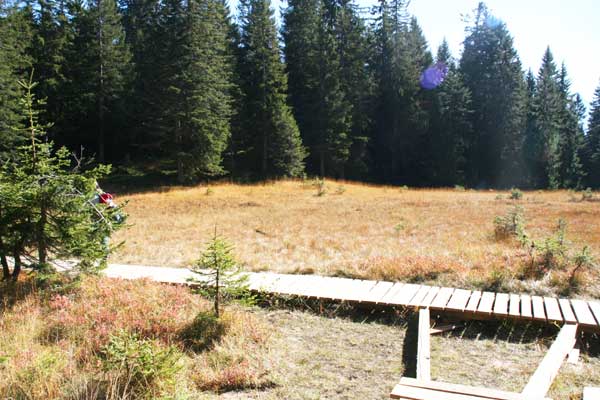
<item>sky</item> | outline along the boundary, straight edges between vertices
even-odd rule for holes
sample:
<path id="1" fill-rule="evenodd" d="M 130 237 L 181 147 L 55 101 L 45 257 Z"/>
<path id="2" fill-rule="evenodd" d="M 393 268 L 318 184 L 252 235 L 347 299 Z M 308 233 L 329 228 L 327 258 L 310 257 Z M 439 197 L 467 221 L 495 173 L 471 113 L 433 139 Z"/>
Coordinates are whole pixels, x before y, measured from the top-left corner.
<path id="1" fill-rule="evenodd" d="M 506 24 L 514 39 L 514 44 L 525 70 L 530 69 L 537 75 L 545 49 L 550 46 L 558 66 L 564 61 L 572 84 L 572 91 L 580 94 L 588 108 L 595 90 L 600 83 L 600 0 L 487 0 L 485 2 L 494 16 L 500 19 Z M 462 50 L 462 42 L 465 36 L 465 27 L 464 16 L 472 13 L 480 0 L 411 0 L 408 12 L 417 17 L 434 55 L 439 44 L 446 38 L 454 56 L 458 58 Z M 376 4 L 378 0 L 356 0 L 360 6 L 368 6 Z M 274 9 L 278 10 L 285 4 L 285 0 L 272 0 Z M 236 6 L 234 0 L 232 6 Z"/>

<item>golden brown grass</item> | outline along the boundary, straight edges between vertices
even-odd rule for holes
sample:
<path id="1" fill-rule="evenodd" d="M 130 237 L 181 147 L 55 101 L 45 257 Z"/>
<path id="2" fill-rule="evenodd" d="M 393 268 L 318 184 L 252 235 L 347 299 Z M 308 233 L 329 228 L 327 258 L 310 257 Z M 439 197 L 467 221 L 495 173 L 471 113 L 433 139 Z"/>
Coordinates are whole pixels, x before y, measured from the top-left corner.
<path id="1" fill-rule="evenodd" d="M 568 237 L 577 248 L 589 244 L 595 257 L 600 255 L 600 202 L 579 201 L 580 197 L 566 191 L 541 191 L 525 192 L 522 201 L 508 200 L 509 193 L 496 191 L 460 191 L 448 189 L 403 190 L 399 188 L 327 181 L 327 192 L 319 197 L 316 185 L 300 181 L 282 181 L 255 185 L 221 184 L 191 188 L 167 188 L 153 192 L 124 196 L 120 200 L 128 199 L 131 228 L 118 233 L 116 240 L 126 240 L 126 245 L 112 258 L 114 262 L 152 265 L 187 266 L 196 259 L 204 243 L 211 235 L 215 227 L 234 244 L 237 257 L 249 269 L 351 276 L 364 278 L 398 280 L 421 280 L 468 287 L 485 281 L 492 271 L 502 271 L 508 275 L 516 274 L 526 260 L 526 252 L 512 241 L 495 241 L 493 218 L 505 213 L 516 204 L 522 205 L 527 219 L 526 228 L 533 238 L 542 238 L 551 234 L 560 217 L 568 222 Z M 584 293 L 596 297 L 600 296 L 600 288 L 589 284 Z M 540 290 L 525 286 L 518 290 Z"/>

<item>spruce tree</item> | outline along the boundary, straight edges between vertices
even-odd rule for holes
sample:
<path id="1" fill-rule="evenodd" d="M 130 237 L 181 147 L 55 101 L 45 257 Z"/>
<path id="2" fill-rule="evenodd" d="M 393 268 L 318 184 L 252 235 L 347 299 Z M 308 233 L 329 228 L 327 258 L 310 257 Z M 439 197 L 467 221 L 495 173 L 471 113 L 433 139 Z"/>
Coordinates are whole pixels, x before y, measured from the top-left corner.
<path id="1" fill-rule="evenodd" d="M 513 40 L 504 23 L 488 23 L 494 18 L 482 2 L 475 12 L 473 25 L 467 28 L 467 36 L 464 42 L 464 49 L 460 62 L 460 67 L 466 84 L 472 95 L 473 115 L 473 127 L 476 134 L 469 158 L 474 161 L 473 175 L 470 179 L 472 185 L 509 187 L 523 184 L 523 168 L 522 151 L 526 118 L 526 89 L 520 60 L 513 46 Z"/>
<path id="2" fill-rule="evenodd" d="M 583 182 L 584 172 L 581 157 L 582 157 L 585 134 L 583 127 L 583 119 L 586 113 L 585 107 L 581 98 L 578 94 L 573 95 L 570 91 L 570 83 L 564 62 L 559 73 L 559 89 L 561 105 L 561 110 L 559 152 L 560 177 L 561 187 L 566 188 L 580 189 Z"/>
<path id="3" fill-rule="evenodd" d="M 107 256 L 111 249 L 106 242 L 111 233 L 122 226 L 124 216 L 119 208 L 112 208 L 92 201 L 96 193 L 96 180 L 109 173 L 109 167 L 101 165 L 91 170 L 84 170 L 80 159 L 74 164 L 70 153 L 65 147 L 55 150 L 52 142 L 48 142 L 44 132 L 47 126 L 39 123 L 40 106 L 44 103 L 37 100 L 32 92 L 36 85 L 30 82 L 19 82 L 25 93 L 20 103 L 22 119 L 28 121 L 27 126 L 18 129 L 28 138 L 28 144 L 20 147 L 0 169 L 0 230 L 0 254 L 3 266 L 3 278 L 17 280 L 24 262 L 44 272 L 53 271 L 52 260 L 77 259 L 73 271 L 93 272 L 105 266 Z M 13 257 L 14 267 L 11 275 L 6 262 L 7 254 Z"/>
<path id="4" fill-rule="evenodd" d="M 21 121 L 19 101 L 20 91 L 18 80 L 22 78 L 23 72 L 30 67 L 30 58 L 26 52 L 31 43 L 31 32 L 27 11 L 21 11 L 10 5 L 4 0 L 0 0 L 0 161 L 4 160 L 7 155 L 23 142 L 24 138 L 20 135 L 13 128 L 19 125 Z"/>
<path id="5" fill-rule="evenodd" d="M 70 4 L 74 34 L 72 50 L 67 54 L 68 78 L 73 84 L 68 88 L 68 102 L 71 109 L 69 125 L 73 128 L 69 134 L 72 145 L 82 145 L 95 150 L 98 160 L 103 161 L 107 156 L 107 149 L 117 150 L 121 133 L 125 130 L 128 107 L 126 102 L 131 85 L 131 55 L 125 40 L 121 18 L 114 0 L 94 0 L 86 4 L 75 2 Z M 115 157 L 119 153 L 110 155 Z"/>
<path id="6" fill-rule="evenodd" d="M 588 128 L 585 144 L 585 163 L 587 174 L 587 182 L 591 187 L 600 188 L 600 84 L 595 91 L 593 100 L 591 104 L 589 117 Z"/>
<path id="7" fill-rule="evenodd" d="M 471 122 L 472 107 L 470 91 L 465 87 L 462 76 L 458 70 L 452 57 L 445 39 L 437 50 L 436 63 L 442 63 L 449 67 L 449 71 L 444 81 L 436 92 L 434 99 L 434 105 L 431 115 L 431 127 L 430 132 L 432 139 L 432 149 L 435 160 L 435 166 L 432 178 L 433 184 L 446 186 L 465 185 L 469 174 L 468 151 L 472 143 L 473 132 Z"/>
<path id="8" fill-rule="evenodd" d="M 533 175 L 537 175 L 536 186 L 543 187 L 557 188 L 560 184 L 560 156 L 559 151 L 562 108 L 560 96 L 558 71 L 552 54 L 548 46 L 543 57 L 542 62 L 537 78 L 534 98 L 535 128 L 535 133 L 539 151 L 535 156 L 537 168 Z"/>
<path id="9" fill-rule="evenodd" d="M 247 150 L 246 167 L 255 177 L 298 176 L 304 171 L 305 150 L 302 144 L 298 128 L 287 102 L 287 79 L 281 57 L 275 22 L 269 0 L 245 0 L 240 3 L 241 36 L 240 63 L 242 89 L 245 101 L 243 113 L 243 141 Z"/>
<path id="10" fill-rule="evenodd" d="M 215 0 L 191 0 L 187 5 L 183 52 L 180 71 L 175 77 L 180 102 L 173 115 L 177 116 L 175 131 L 175 140 L 178 146 L 177 153 L 180 177 L 192 178 L 216 176 L 224 173 L 222 162 L 224 153 L 230 138 L 230 120 L 232 113 L 231 102 L 233 65 L 231 55 L 229 51 L 227 17 L 226 10 L 222 2 Z"/>
<path id="11" fill-rule="evenodd" d="M 55 133 L 62 131 L 65 124 L 65 108 L 66 100 L 64 95 L 67 90 L 68 84 L 66 58 L 73 40 L 73 30 L 69 20 L 66 2 L 53 0 L 38 0 L 38 4 L 35 10 L 35 21 L 33 25 L 33 41 L 31 50 L 36 80 L 40 83 L 36 87 L 36 95 L 40 98 L 47 99 L 44 115 L 41 116 L 44 123 L 52 121 L 53 125 L 49 131 L 49 135 L 59 141 L 64 138 L 56 137 Z"/>

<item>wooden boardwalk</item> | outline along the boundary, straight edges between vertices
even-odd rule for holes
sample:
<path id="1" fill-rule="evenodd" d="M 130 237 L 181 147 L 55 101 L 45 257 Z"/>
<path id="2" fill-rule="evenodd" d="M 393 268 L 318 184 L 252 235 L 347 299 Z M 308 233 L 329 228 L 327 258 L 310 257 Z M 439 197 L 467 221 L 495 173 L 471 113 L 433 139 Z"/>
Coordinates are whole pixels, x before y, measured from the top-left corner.
<path id="1" fill-rule="evenodd" d="M 319 276 L 315 275 L 293 275 L 264 272 L 248 273 L 250 289 L 272 294 L 296 296 L 305 298 L 341 301 L 386 306 L 396 306 L 420 308 L 427 308 L 433 311 L 463 314 L 467 317 L 504 319 L 509 318 L 531 320 L 552 323 L 577 323 L 582 329 L 600 331 L 600 302 L 548 297 L 478 291 L 405 283 L 399 283 Z M 189 284 L 188 279 L 194 275 L 189 270 L 182 268 L 155 267 L 112 264 L 104 271 L 106 276 L 126 279 L 147 278 L 160 282 L 178 284 Z"/>

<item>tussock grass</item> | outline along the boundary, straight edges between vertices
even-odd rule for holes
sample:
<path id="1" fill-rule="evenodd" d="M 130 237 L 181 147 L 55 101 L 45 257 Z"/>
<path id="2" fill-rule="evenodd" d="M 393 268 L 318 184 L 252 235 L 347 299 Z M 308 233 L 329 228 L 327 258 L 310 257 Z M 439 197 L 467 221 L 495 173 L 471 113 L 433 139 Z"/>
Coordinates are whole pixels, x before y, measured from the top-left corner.
<path id="1" fill-rule="evenodd" d="M 494 218 L 514 208 L 515 200 L 510 200 L 510 191 L 481 191 L 445 189 L 412 189 L 369 185 L 343 182 L 343 191 L 318 195 L 319 191 L 312 182 L 282 181 L 253 185 L 211 184 L 212 196 L 206 196 L 206 186 L 164 188 L 151 192 L 128 195 L 131 229 L 117 233 L 117 240 L 126 240 L 126 244 L 113 258 L 115 262 L 152 265 L 187 266 L 197 259 L 200 246 L 212 233 L 215 227 L 235 245 L 236 256 L 249 270 L 310 273 L 377 279 L 432 282 L 472 288 L 488 278 L 495 279 L 494 271 L 502 270 L 508 276 L 516 276 L 527 258 L 527 251 L 511 241 L 495 241 L 494 236 Z M 595 202 L 571 201 L 572 195 L 566 191 L 526 191 L 518 202 L 527 217 L 526 230 L 533 237 L 548 237 L 554 231 L 558 218 L 568 221 L 568 236 L 579 249 L 587 243 L 596 259 L 600 254 L 600 209 Z M 597 272 L 586 280 L 582 295 L 600 297 Z M 324 187 L 340 187 L 340 182 L 324 181 Z M 530 290 L 530 286 L 519 284 L 513 290 Z M 552 288 L 535 286 L 538 291 L 552 292 Z"/>

